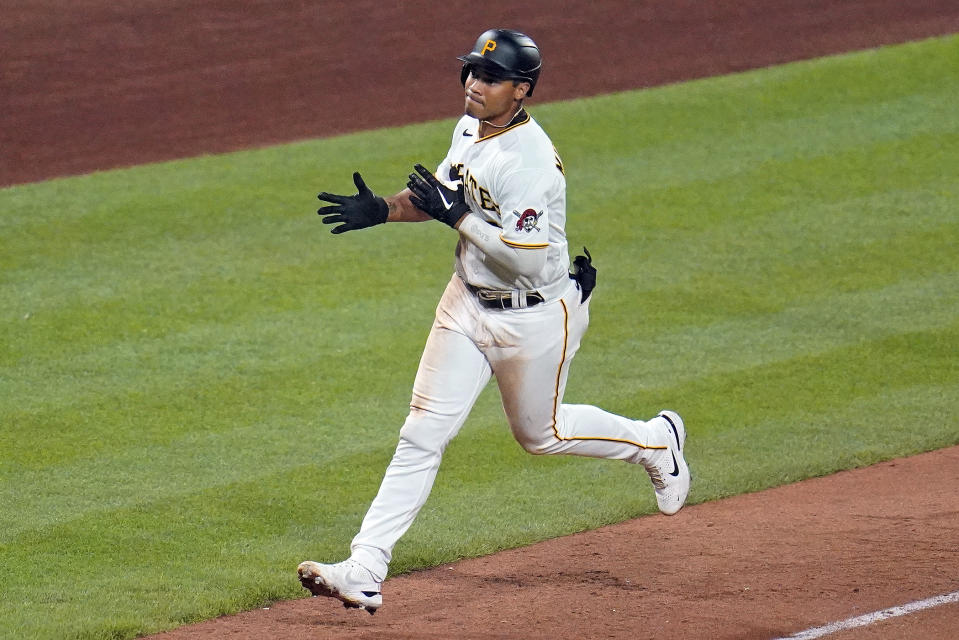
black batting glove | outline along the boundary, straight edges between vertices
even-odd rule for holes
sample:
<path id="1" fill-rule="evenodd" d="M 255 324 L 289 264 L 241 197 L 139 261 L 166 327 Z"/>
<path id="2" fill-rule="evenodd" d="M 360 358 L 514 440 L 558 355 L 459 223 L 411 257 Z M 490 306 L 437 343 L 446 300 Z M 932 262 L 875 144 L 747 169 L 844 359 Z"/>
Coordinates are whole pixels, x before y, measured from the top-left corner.
<path id="1" fill-rule="evenodd" d="M 580 287 L 581 291 L 581 302 L 585 302 L 589 297 L 596 284 L 597 269 L 593 266 L 591 255 L 586 247 L 584 247 L 585 256 L 581 255 L 575 257 L 571 272 L 571 277 L 576 280 Z"/>
<path id="2" fill-rule="evenodd" d="M 335 205 L 321 208 L 317 211 L 318 215 L 325 216 L 322 221 L 325 224 L 340 224 L 330 230 L 334 235 L 353 230 L 365 228 L 385 223 L 388 216 L 388 207 L 384 199 L 376 196 L 365 184 L 359 172 L 354 172 L 353 178 L 358 194 L 351 196 L 346 196 L 331 194 L 324 192 L 318 194 L 318 199 L 329 202 L 335 203 Z"/>
<path id="3" fill-rule="evenodd" d="M 413 205 L 433 218 L 442 222 L 455 229 L 456 225 L 464 215 L 470 212 L 469 206 L 465 201 L 465 193 L 461 183 L 457 189 L 450 189 L 440 182 L 430 171 L 420 164 L 415 164 L 415 172 L 410 174 L 409 181 L 407 185 L 411 192 L 410 200 Z"/>

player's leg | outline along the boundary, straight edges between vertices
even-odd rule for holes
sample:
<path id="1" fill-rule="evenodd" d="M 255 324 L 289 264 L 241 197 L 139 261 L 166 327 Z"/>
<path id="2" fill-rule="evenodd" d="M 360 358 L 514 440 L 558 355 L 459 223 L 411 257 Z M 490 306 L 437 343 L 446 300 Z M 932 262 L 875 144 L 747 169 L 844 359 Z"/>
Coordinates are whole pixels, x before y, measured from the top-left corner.
<path id="1" fill-rule="evenodd" d="M 528 451 L 535 454 L 563 454 L 622 460 L 643 465 L 647 469 L 655 487 L 660 508 L 666 513 L 675 513 L 682 505 L 688 492 L 688 469 L 682 455 L 685 433 L 681 419 L 673 412 L 662 412 L 648 421 L 631 419 L 590 405 L 563 404 L 563 400 L 570 364 L 577 351 L 588 324 L 588 304 L 580 304 L 577 290 L 573 289 L 563 299 L 534 313 L 501 314 L 504 335 L 514 333 L 523 337 L 511 344 L 486 350 L 501 392 L 504 409 L 515 438 Z"/>
<path id="2" fill-rule="evenodd" d="M 465 332 L 472 329 L 462 301 L 463 287 L 454 287 L 453 282 L 442 298 L 415 379 L 410 412 L 400 434 L 398 446 L 375 497 L 352 544 L 352 555 L 348 560 L 335 564 L 325 564 L 309 561 L 301 563 L 298 570 L 302 584 L 315 595 L 331 596 L 342 600 L 345 606 L 363 608 L 372 613 L 382 604 L 380 586 L 386 577 L 393 547 L 409 527 L 430 493 L 445 447 L 459 430 L 479 394 L 490 378 L 491 372 L 487 360 Z"/>
<path id="3" fill-rule="evenodd" d="M 437 311 L 437 317 L 425 346 L 414 384 L 410 411 L 402 429 L 395 454 L 387 469 L 378 493 L 370 507 L 352 544 L 353 556 L 381 578 L 385 577 L 394 545 L 407 530 L 430 493 L 445 448 L 460 429 L 480 393 L 490 379 L 491 371 L 487 360 L 464 331 L 470 331 L 469 318 L 463 319 L 461 291 L 451 285 L 444 295 Z"/>
<path id="4" fill-rule="evenodd" d="M 663 445 L 637 421 L 591 406 L 562 404 L 570 364 L 578 349 L 588 318 L 588 309 L 571 295 L 534 313 L 499 314 L 498 319 L 510 326 L 502 328 L 504 333 L 510 328 L 523 338 L 516 343 L 487 349 L 501 394 L 504 410 L 515 438 L 528 451 L 535 454 L 569 454 L 637 462 L 646 447 Z"/>

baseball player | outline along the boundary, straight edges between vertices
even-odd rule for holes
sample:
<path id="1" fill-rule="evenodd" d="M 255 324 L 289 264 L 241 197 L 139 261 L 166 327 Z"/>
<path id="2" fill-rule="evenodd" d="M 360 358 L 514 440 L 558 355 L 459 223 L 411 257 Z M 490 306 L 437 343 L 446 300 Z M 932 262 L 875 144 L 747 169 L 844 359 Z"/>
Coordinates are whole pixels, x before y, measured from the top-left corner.
<path id="1" fill-rule="evenodd" d="M 524 108 L 524 100 L 533 94 L 540 72 L 541 54 L 531 38 L 513 30 L 493 29 L 481 34 L 471 52 L 461 58 L 465 114 L 454 127 L 450 149 L 435 173 L 416 164 L 405 189 L 392 197 L 377 197 L 354 172 L 357 195 L 348 196 L 320 193 L 319 199 L 333 204 L 317 211 L 336 234 L 390 222 L 440 221 L 456 236 L 455 271 L 440 300 L 414 383 L 410 410 L 380 488 L 352 542 L 350 558 L 334 565 L 305 561 L 297 569 L 302 584 L 314 594 L 338 598 L 347 608 L 363 608 L 372 614 L 382 605 L 381 585 L 386 577 L 394 546 L 410 526 L 429 495 L 446 446 L 459 431 L 482 389 L 495 375 L 507 421 L 516 440 L 531 454 L 567 454 L 626 461 L 643 466 L 652 482 L 660 511 L 673 515 L 683 506 L 690 488 L 690 473 L 684 457 L 685 425 L 678 414 L 664 410 L 648 421 L 629 419 L 592 406 L 562 403 L 569 369 L 588 324 L 590 297 L 596 274 L 588 252 L 574 260 L 571 274 L 566 235 L 566 184 L 563 164 L 546 134 Z"/>

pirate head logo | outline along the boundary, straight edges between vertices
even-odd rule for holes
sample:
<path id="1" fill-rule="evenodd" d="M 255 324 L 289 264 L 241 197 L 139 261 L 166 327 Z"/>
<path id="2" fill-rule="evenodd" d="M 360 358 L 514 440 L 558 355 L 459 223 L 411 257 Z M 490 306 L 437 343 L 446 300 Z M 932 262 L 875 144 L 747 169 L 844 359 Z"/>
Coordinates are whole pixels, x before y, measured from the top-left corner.
<path id="1" fill-rule="evenodd" d="M 535 230 L 539 230 L 538 222 L 540 217 L 543 215 L 543 212 L 537 212 L 532 209 L 527 209 L 521 213 L 517 211 L 513 211 L 513 215 L 517 217 L 516 228 L 517 231 L 524 231 L 529 233 Z"/>

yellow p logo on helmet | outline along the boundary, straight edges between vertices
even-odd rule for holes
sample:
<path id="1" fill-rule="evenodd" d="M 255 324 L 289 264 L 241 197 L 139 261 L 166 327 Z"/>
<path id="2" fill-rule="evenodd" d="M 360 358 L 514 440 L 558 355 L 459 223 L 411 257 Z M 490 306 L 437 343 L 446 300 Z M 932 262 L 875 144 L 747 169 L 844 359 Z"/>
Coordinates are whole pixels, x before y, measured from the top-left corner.
<path id="1" fill-rule="evenodd" d="M 491 52 L 495 50 L 497 45 L 496 41 L 490 39 L 486 41 L 484 46 L 481 51 L 481 55 L 485 55 L 487 52 Z"/>

